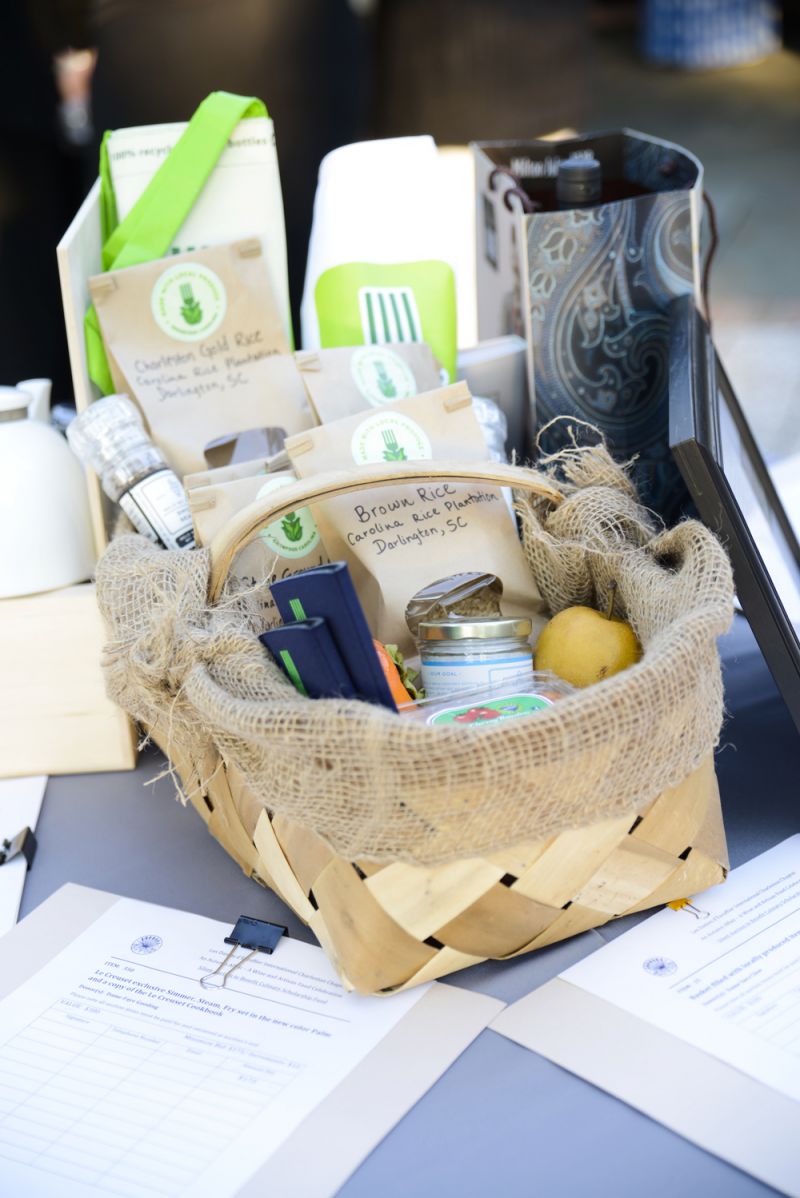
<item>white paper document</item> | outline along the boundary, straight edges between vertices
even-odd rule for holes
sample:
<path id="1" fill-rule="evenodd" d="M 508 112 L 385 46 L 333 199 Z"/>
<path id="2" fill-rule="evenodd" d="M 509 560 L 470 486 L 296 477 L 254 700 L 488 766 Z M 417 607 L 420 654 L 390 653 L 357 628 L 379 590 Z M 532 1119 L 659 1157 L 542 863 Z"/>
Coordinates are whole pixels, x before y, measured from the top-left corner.
<path id="1" fill-rule="evenodd" d="M 676 908 L 667 908 L 562 973 L 557 979 L 505 1010 L 492 1027 L 632 1103 L 687 1137 L 791 1194 L 800 1194 L 800 834 L 731 872 L 728 881 Z"/>
<path id="2" fill-rule="evenodd" d="M 800 836 L 796 836 L 731 873 L 728 883 L 706 892 L 681 910 L 666 909 L 563 973 L 562 978 L 697 1046 L 800 1102 Z"/>
<path id="3" fill-rule="evenodd" d="M 216 969 L 228 952 L 226 924 L 137 901 L 120 898 L 46 965 L 0 1002 L 0 1191 L 21 1198 L 87 1198 L 92 1196 L 228 1198 L 277 1151 L 305 1119 L 427 995 L 429 985 L 381 1000 L 345 993 L 320 948 L 283 937 L 273 956 L 258 954 L 231 974 L 224 989 L 204 989 L 199 979 Z M 268 1192 L 306 1194 L 300 1179 L 282 1178 Z M 496 1003 L 481 1022 L 484 1026 L 500 1006 Z M 478 1032 L 473 1028 L 461 1048 Z"/>
<path id="4" fill-rule="evenodd" d="M 25 826 L 35 829 L 39 815 L 47 781 L 47 776 L 33 776 L 10 779 L 0 779 L 0 842 L 6 839 L 12 840 Z M 0 866 L 0 937 L 16 924 L 28 866 L 25 858 L 20 855 Z"/>

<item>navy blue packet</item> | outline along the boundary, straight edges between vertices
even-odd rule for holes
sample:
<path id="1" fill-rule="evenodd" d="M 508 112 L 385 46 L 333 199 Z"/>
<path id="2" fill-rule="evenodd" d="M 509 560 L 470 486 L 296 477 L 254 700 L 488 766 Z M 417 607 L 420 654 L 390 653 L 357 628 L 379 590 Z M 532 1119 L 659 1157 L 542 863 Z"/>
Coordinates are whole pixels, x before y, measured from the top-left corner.
<path id="1" fill-rule="evenodd" d="M 314 567 L 273 583 L 270 591 L 286 628 L 294 621 L 317 617 L 324 619 L 353 682 L 357 698 L 385 706 L 394 711 L 396 707 L 374 646 L 372 636 L 352 581 L 347 563 L 337 562 Z"/>
<path id="2" fill-rule="evenodd" d="M 259 638 L 279 666 L 300 692 L 310 698 L 357 698 L 355 686 L 325 620 L 317 617 L 287 623 L 264 632 Z"/>

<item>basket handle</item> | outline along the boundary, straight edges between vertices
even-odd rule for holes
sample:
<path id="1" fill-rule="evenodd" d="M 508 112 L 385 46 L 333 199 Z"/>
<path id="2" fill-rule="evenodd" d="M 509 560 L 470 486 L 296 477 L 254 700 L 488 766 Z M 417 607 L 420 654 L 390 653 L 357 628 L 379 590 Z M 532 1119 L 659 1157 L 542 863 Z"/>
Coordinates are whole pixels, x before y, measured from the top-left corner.
<path id="1" fill-rule="evenodd" d="M 564 496 L 550 482 L 530 469 L 494 462 L 469 465 L 443 461 L 431 462 L 420 461 L 401 463 L 379 463 L 315 475 L 276 489 L 242 509 L 219 531 L 210 544 L 211 567 L 209 601 L 215 603 L 221 594 L 232 562 L 236 555 L 263 526 L 311 503 L 355 492 L 402 483 L 476 483 L 506 487 L 535 494 L 557 505 Z"/>

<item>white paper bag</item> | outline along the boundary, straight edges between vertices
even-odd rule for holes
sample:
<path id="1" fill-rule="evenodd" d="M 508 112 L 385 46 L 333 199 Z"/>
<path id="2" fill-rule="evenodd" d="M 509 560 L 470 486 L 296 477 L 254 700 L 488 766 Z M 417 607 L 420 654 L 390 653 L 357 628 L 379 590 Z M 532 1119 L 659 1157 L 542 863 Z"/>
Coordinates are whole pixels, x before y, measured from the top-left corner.
<path id="1" fill-rule="evenodd" d="M 449 382 L 455 379 L 456 329 L 456 291 L 446 204 L 445 178 L 435 143 L 429 135 L 355 143 L 335 150 L 325 156 L 320 166 L 301 315 L 303 348 L 312 349 L 332 346 L 426 340 L 443 366 Z"/>

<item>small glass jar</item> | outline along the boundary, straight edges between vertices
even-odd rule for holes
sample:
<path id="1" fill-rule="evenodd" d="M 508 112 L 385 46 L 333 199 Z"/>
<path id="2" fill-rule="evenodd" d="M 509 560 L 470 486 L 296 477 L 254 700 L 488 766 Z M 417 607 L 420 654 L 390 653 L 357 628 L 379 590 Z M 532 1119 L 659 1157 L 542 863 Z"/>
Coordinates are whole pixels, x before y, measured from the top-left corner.
<path id="1" fill-rule="evenodd" d="M 532 622 L 529 618 L 509 617 L 486 617 L 482 618 L 454 618 L 420 622 L 418 632 L 418 643 L 422 681 L 427 698 L 436 698 L 482 687 L 489 687 L 513 679 L 518 686 L 533 682 L 533 651 L 530 644 Z"/>
<path id="2" fill-rule="evenodd" d="M 104 492 L 122 508 L 138 532 L 168 549 L 193 548 L 195 543 L 192 518 L 183 486 L 145 430 L 137 409 L 126 395 L 111 395 L 95 401 L 68 425 L 67 438 L 74 453 L 97 474 Z"/>

